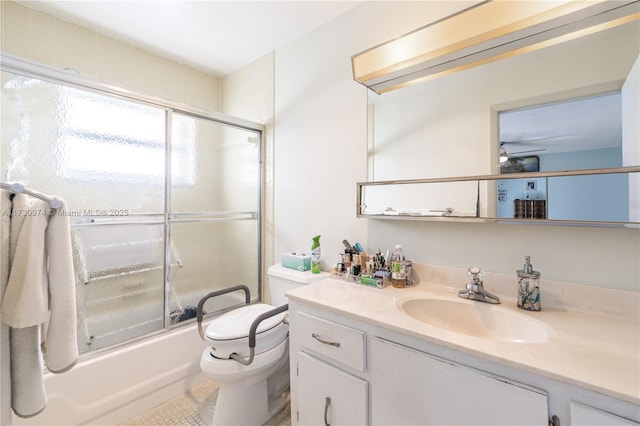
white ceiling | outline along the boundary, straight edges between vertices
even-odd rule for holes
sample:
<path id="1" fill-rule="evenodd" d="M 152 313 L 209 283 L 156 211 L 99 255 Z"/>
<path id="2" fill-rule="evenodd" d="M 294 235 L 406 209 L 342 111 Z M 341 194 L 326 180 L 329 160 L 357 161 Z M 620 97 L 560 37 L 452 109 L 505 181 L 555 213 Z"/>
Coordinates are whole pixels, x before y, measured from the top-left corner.
<path id="1" fill-rule="evenodd" d="M 500 140 L 504 145 L 509 155 L 543 155 L 555 153 L 621 147 L 622 141 L 622 126 L 621 95 L 619 91 L 614 93 L 501 113 L 499 118 Z"/>
<path id="2" fill-rule="evenodd" d="M 82 0 L 75 1 L 61 0 L 18 1 L 33 8 L 111 37 L 221 77 L 228 75 L 268 53 L 291 42 L 358 5 L 363 1 L 240 1 L 196 0 L 132 0 L 128 1 Z"/>

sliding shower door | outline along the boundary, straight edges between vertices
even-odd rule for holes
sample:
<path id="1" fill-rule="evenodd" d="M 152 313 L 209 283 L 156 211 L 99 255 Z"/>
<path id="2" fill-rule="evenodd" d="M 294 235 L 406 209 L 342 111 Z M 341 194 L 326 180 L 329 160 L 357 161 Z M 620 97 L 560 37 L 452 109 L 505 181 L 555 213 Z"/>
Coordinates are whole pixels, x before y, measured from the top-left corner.
<path id="1" fill-rule="evenodd" d="M 165 163 L 167 111 L 150 105 L 25 76 L 2 73 L 2 141 L 1 172 L 3 181 L 21 183 L 37 191 L 59 196 L 67 202 L 68 210 L 59 213 L 68 215 L 72 225 L 72 241 L 76 279 L 79 348 L 81 352 L 104 347 L 162 329 L 164 309 L 164 249 Z"/>
<path id="2" fill-rule="evenodd" d="M 131 96 L 11 71 L 3 71 L 0 169 L 2 182 L 19 182 L 34 190 L 66 199 L 71 224 L 76 280 L 79 349 L 81 353 L 109 346 L 165 329 L 194 317 L 194 308 L 199 298 L 212 290 L 238 284 L 250 286 L 254 300 L 260 296 L 260 130 L 219 122 L 214 118 Z M 207 305 L 208 313 L 236 304 L 237 297 L 233 295 Z"/>
<path id="3" fill-rule="evenodd" d="M 259 239 L 260 161 L 259 134 L 253 131 L 232 127 L 199 117 L 176 113 L 172 117 L 171 172 L 171 218 L 170 237 L 171 245 L 180 255 L 180 263 L 174 262 L 171 267 L 173 298 L 171 306 L 172 321 L 179 317 L 186 318 L 195 314 L 195 307 L 200 298 L 211 291 L 240 284 L 248 286 L 254 299 L 259 297 Z M 232 294 L 218 301 L 212 300 L 204 307 L 209 310 L 216 310 L 229 305 L 233 300 L 244 301 L 244 294 Z"/>

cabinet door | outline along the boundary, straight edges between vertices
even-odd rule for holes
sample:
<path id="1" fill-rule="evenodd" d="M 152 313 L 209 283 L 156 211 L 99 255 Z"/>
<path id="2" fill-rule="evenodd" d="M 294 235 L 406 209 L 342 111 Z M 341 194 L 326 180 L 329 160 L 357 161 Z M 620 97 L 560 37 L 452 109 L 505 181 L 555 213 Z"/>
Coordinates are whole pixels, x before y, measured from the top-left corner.
<path id="1" fill-rule="evenodd" d="M 371 368 L 374 373 L 372 381 L 372 423 L 384 425 L 548 425 L 547 394 L 465 366 L 449 362 L 422 352 L 375 337 L 371 345 Z"/>
<path id="2" fill-rule="evenodd" d="M 297 377 L 299 394 L 298 413 L 298 425 L 317 425 L 321 424 L 340 425 L 367 425 L 367 395 L 368 386 L 367 382 L 305 353 L 299 353 Z"/>

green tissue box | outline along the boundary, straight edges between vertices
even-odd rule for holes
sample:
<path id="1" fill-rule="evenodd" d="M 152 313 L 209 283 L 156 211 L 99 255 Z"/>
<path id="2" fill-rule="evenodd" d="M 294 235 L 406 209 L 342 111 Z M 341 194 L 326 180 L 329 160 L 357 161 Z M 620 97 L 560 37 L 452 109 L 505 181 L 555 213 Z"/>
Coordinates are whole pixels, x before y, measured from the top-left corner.
<path id="1" fill-rule="evenodd" d="M 299 254 L 295 253 L 283 253 L 281 262 L 282 266 L 300 271 L 307 271 L 311 269 L 311 256 L 303 253 Z"/>

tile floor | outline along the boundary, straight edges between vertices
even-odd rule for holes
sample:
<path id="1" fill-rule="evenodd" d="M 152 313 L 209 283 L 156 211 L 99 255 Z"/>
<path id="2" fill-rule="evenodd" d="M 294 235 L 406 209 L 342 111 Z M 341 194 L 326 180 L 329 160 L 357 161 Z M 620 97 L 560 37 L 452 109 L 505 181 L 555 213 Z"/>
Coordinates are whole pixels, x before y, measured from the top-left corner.
<path id="1" fill-rule="evenodd" d="M 217 397 L 218 385 L 212 381 L 207 381 L 188 392 L 151 409 L 120 425 L 123 426 L 210 426 Z M 287 406 L 264 426 L 290 426 L 290 407 Z"/>

